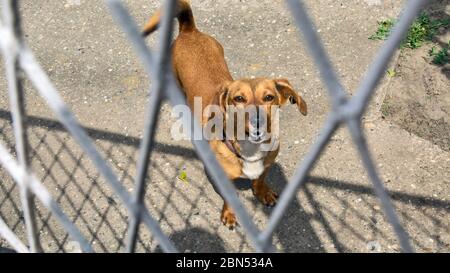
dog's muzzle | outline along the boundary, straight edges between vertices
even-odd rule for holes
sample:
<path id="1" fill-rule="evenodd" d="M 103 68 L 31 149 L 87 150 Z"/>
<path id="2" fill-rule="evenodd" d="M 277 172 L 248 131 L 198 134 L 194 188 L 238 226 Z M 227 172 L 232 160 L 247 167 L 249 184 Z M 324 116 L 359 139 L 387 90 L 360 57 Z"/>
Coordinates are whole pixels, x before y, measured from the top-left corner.
<path id="1" fill-rule="evenodd" d="M 267 125 L 266 116 L 264 110 L 260 109 L 257 111 L 254 112 L 256 113 L 251 113 L 249 117 L 249 140 L 254 143 L 258 144 L 263 142 L 268 139 L 267 138 Z"/>

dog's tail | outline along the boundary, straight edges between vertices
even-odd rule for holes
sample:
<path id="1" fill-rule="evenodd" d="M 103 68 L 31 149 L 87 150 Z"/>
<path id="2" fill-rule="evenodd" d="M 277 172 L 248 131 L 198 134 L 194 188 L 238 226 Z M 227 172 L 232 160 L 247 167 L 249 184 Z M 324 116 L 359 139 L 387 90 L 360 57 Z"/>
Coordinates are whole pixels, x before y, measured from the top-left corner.
<path id="1" fill-rule="evenodd" d="M 190 0 L 177 0 L 176 16 L 179 22 L 179 28 L 180 32 L 187 31 L 191 31 L 196 29 L 195 23 L 192 10 L 190 4 Z M 159 25 L 161 15 L 161 11 L 159 9 L 149 20 L 145 25 L 142 34 L 144 37 L 149 35 L 157 29 Z"/>

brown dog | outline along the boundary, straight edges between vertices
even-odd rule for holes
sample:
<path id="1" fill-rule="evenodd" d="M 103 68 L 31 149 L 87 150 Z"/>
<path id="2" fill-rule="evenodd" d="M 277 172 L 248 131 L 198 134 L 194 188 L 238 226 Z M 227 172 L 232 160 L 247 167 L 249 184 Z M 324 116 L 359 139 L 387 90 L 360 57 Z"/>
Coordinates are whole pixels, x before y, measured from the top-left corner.
<path id="1" fill-rule="evenodd" d="M 179 22 L 179 35 L 174 42 L 172 50 L 173 56 L 173 71 L 186 95 L 189 106 L 193 109 L 195 97 L 200 97 L 202 101 L 202 112 L 208 105 L 217 105 L 225 113 L 230 106 L 241 107 L 252 105 L 261 107 L 265 116 L 257 115 L 245 119 L 245 132 L 248 139 L 244 140 L 233 139 L 229 140 L 214 139 L 209 141 L 211 148 L 230 180 L 241 178 L 247 178 L 252 180 L 252 187 L 254 195 L 265 205 L 272 206 L 276 203 L 277 194 L 271 190 L 264 180 L 269 168 L 273 163 L 279 151 L 278 145 L 272 151 L 264 151 L 259 148 L 262 142 L 266 143 L 273 140 L 274 134 L 268 140 L 263 137 L 268 134 L 259 131 L 260 120 L 265 120 L 268 127 L 267 132 L 271 133 L 271 112 L 272 107 L 284 105 L 288 101 L 297 105 L 299 110 L 305 116 L 307 112 L 307 107 L 305 102 L 297 93 L 286 79 L 272 79 L 264 78 L 233 80 L 224 58 L 224 50 L 220 43 L 212 37 L 199 31 L 196 27 L 189 1 L 181 0 L 178 3 L 176 16 Z M 231 228 L 236 225 L 236 218 L 230 207 L 224 202 L 221 217 L 222 223 Z M 148 22 L 145 26 L 143 32 L 145 36 L 156 30 L 160 19 L 160 12 L 157 12 Z M 210 117 L 201 118 L 203 126 Z M 225 119 L 230 115 L 223 114 Z"/>

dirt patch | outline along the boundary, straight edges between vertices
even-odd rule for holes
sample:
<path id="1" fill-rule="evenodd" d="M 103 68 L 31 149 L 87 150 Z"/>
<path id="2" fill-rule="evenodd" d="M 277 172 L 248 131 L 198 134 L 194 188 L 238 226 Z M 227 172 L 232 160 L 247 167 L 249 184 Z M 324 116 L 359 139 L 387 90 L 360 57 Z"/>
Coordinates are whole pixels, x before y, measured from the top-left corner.
<path id="1" fill-rule="evenodd" d="M 103 2 L 82 0 L 80 5 L 65 6 L 67 1 L 47 1 L 47 6 L 40 1 L 23 1 L 24 28 L 29 45 L 61 95 L 92 138 L 97 147 L 127 191 L 133 191 L 140 143 L 148 98 L 148 76 L 119 27 L 115 24 Z M 317 138 L 330 109 L 329 98 L 312 59 L 304 48 L 291 15 L 282 1 L 263 0 L 219 1 L 193 0 L 193 4 L 199 28 L 214 35 L 223 45 L 234 77 L 287 77 L 307 101 L 310 112 L 305 118 L 292 106 L 283 107 L 280 119 L 282 143 L 277 161 L 269 173 L 267 181 L 279 194 L 286 188 L 298 165 Z M 369 180 L 347 129 L 341 127 L 332 138 L 312 171 L 304 188 L 296 194 L 274 234 L 275 248 L 281 252 L 400 252 L 400 247 Z M 96 252 L 123 252 L 127 234 L 128 211 L 88 157 L 26 80 L 25 87 L 33 170 L 67 216 L 89 241 Z M 203 165 L 189 141 L 176 141 L 170 135 L 172 124 L 177 120 L 171 116 L 171 108 L 166 104 L 161 109 L 145 196 L 146 206 L 161 228 L 181 252 L 254 252 L 242 227 L 232 231 L 219 222 L 222 200 L 206 177 Z M 380 120 L 378 98 L 368 108 L 377 111 L 377 118 L 364 119 L 365 136 L 380 175 L 417 252 L 450 252 L 450 153 L 398 127 Z M 367 39 L 374 31 L 380 19 L 398 17 L 403 0 L 305 1 L 344 87 L 354 91 L 382 43 Z M 18 187 L 0 166 L 0 216 L 26 245 L 27 239 Z M 37 200 L 36 208 L 40 241 L 45 252 L 77 252 L 77 247 L 51 212 Z M 12 151 L 15 144 L 3 63 L 0 59 L 0 143 Z M 237 193 L 258 229 L 266 228 L 273 209 L 262 206 L 254 197 L 250 187 L 240 183 Z M 140 25 L 162 4 L 156 0 L 125 1 Z M 158 242 L 146 226 L 141 226 L 137 252 L 159 252 Z M 185 168 L 188 183 L 176 179 Z M 0 252 L 12 247 L 0 238 Z M 158 34 L 147 41 L 153 47 Z"/>
<path id="2" fill-rule="evenodd" d="M 387 93 L 382 105 L 381 110 L 383 117 L 397 124 L 404 129 L 420 137 L 428 140 L 442 148 L 443 150 L 450 151 L 450 64 L 440 65 L 433 64 L 433 59 L 429 53 L 432 47 L 436 47 L 440 48 L 446 45 L 450 40 L 450 35 L 449 28 L 445 27 L 440 29 L 436 39 L 431 43 L 426 44 L 418 49 L 403 49 L 400 54 L 398 61 L 395 68 L 395 75 L 391 80 L 387 88 Z M 450 5 L 442 3 L 434 6 L 430 12 L 431 16 L 442 19 L 450 18 Z"/>

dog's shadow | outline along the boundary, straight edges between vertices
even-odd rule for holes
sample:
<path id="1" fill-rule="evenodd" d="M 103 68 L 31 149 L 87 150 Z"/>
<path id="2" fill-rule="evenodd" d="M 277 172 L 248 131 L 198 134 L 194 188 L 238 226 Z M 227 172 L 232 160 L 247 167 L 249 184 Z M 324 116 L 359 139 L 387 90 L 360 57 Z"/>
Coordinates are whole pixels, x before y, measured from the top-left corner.
<path id="1" fill-rule="evenodd" d="M 339 241 L 332 230 L 327 224 L 323 216 L 320 211 L 315 209 L 314 217 L 305 210 L 295 197 L 285 212 L 274 234 L 282 248 L 281 252 L 325 252 L 323 244 L 310 223 L 312 218 L 316 218 L 324 224 L 326 231 L 330 236 L 337 251 L 341 252 L 345 251 L 345 248 Z M 265 182 L 268 183 L 272 189 L 281 195 L 287 184 L 288 180 L 279 164 L 274 164 L 270 169 Z M 238 191 L 247 190 L 251 190 L 251 182 L 247 179 L 239 179 L 235 181 L 235 185 Z M 261 207 L 269 219 L 274 209 L 262 205 L 255 197 L 252 200 L 255 206 Z M 306 186 L 300 190 L 304 192 L 308 200 L 313 206 L 317 205 L 312 194 Z"/>
<path id="2" fill-rule="evenodd" d="M 170 235 L 170 240 L 176 244 L 178 249 L 185 251 L 183 252 L 208 253 L 225 253 L 226 251 L 223 240 L 216 234 L 210 232 L 201 228 L 195 227 L 193 228 L 188 228 L 184 230 L 177 231 Z M 163 252 L 160 246 L 157 246 L 155 250 L 156 253 L 161 253 Z"/>

